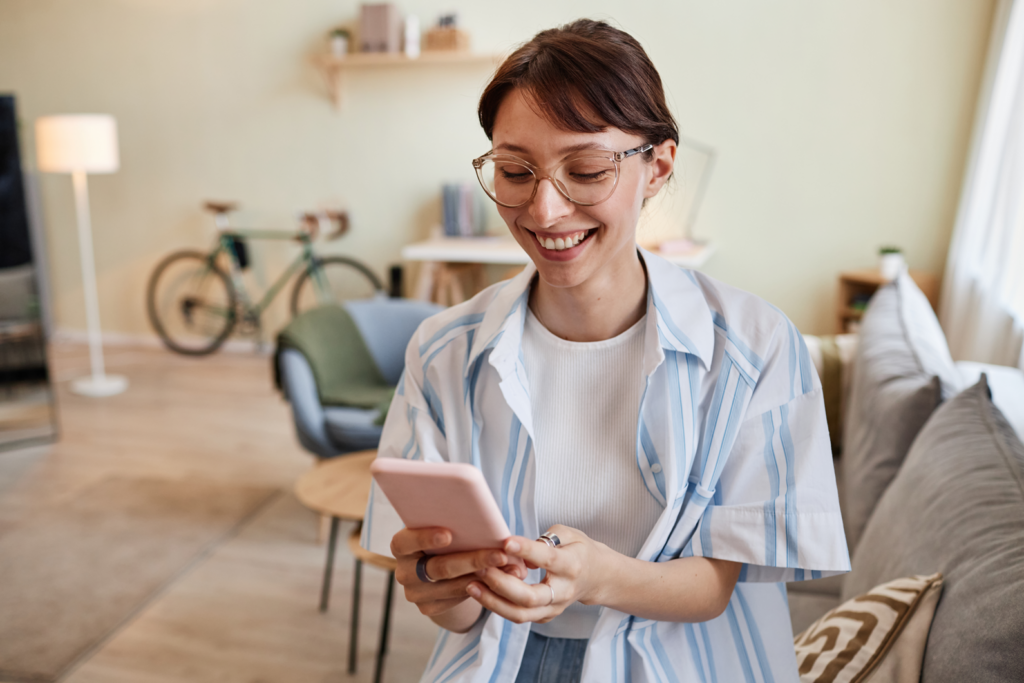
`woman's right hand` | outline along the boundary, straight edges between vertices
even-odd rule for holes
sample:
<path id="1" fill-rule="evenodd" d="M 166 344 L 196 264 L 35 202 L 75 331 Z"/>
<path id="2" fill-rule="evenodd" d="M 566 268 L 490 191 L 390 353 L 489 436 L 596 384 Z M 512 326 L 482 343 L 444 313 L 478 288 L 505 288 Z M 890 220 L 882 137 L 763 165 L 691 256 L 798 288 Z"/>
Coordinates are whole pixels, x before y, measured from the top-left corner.
<path id="1" fill-rule="evenodd" d="M 451 532 L 443 528 L 428 528 L 411 530 L 406 528 L 395 534 L 391 543 L 391 551 L 397 561 L 395 578 L 404 587 L 406 599 L 416 605 L 421 612 L 449 630 L 458 631 L 468 630 L 479 616 L 479 604 L 474 604 L 475 612 L 472 616 L 467 609 L 458 610 L 461 614 L 449 625 L 450 618 L 444 618 L 445 614 L 453 610 L 468 599 L 466 589 L 470 582 L 480 579 L 476 572 L 492 567 L 500 568 L 518 578 L 525 579 L 527 571 L 521 560 L 508 555 L 500 549 L 487 549 L 431 556 L 426 565 L 427 575 L 435 581 L 431 583 L 420 581 L 416 571 L 417 562 L 427 551 L 443 549 L 452 542 Z M 473 620 L 465 624 L 459 623 L 468 620 L 471 615 Z"/>

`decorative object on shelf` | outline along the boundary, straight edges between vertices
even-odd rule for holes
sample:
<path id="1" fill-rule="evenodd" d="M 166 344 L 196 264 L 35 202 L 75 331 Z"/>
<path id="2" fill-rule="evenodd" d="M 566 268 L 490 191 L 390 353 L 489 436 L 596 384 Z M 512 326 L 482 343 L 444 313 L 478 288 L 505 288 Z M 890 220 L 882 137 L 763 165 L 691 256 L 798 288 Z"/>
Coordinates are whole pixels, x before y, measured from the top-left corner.
<path id="1" fill-rule="evenodd" d="M 457 27 L 457 15 L 453 13 L 440 16 L 436 26 L 426 33 L 424 50 L 429 51 L 468 51 L 470 47 L 469 34 Z"/>
<path id="2" fill-rule="evenodd" d="M 415 15 L 407 15 L 405 19 L 404 34 L 404 49 L 405 55 L 411 59 L 415 59 L 419 57 L 421 52 L 421 46 L 420 25 L 419 18 Z"/>
<path id="3" fill-rule="evenodd" d="M 329 39 L 330 49 L 331 55 L 338 58 L 343 58 L 348 54 L 351 35 L 348 29 L 343 27 L 339 27 L 331 31 Z"/>
<path id="4" fill-rule="evenodd" d="M 72 392 L 93 397 L 105 397 L 123 392 L 129 384 L 125 377 L 105 373 L 88 198 L 87 173 L 113 173 L 119 169 L 119 154 L 116 121 L 112 116 L 97 114 L 79 114 L 42 117 L 36 121 L 37 163 L 42 172 L 71 173 L 74 189 L 90 354 L 91 376 L 74 380 L 71 385 Z"/>
<path id="5" fill-rule="evenodd" d="M 401 16 L 396 6 L 392 3 L 382 3 L 378 4 L 362 4 L 360 10 L 360 44 L 362 52 L 374 52 L 399 53 L 401 48 L 402 28 Z"/>
<path id="6" fill-rule="evenodd" d="M 879 271 L 883 279 L 887 281 L 892 281 L 904 270 L 906 266 L 903 254 L 900 248 L 892 246 L 885 246 L 879 249 Z"/>

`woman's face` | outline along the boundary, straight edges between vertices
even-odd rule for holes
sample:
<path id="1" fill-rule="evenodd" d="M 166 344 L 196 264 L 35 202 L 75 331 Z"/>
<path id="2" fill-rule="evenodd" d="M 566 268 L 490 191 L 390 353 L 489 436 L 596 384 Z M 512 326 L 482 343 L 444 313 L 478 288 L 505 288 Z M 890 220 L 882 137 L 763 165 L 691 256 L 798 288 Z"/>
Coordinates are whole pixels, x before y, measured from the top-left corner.
<path id="1" fill-rule="evenodd" d="M 546 179 L 541 181 L 532 200 L 523 206 L 510 208 L 498 205 L 499 212 L 515 238 L 534 262 L 543 281 L 552 287 L 569 288 L 610 277 L 636 263 L 635 232 L 644 199 L 655 195 L 670 175 L 675 153 L 675 143 L 669 140 L 654 148 L 655 160 L 647 162 L 638 154 L 620 162 L 618 184 L 609 199 L 593 206 L 580 206 L 569 201 Z M 562 130 L 535 112 L 522 92 L 514 89 L 505 99 L 498 110 L 493 131 L 494 152 L 512 154 L 532 163 L 547 172 L 553 171 L 565 158 L 587 148 L 621 152 L 643 145 L 644 139 L 615 128 L 596 133 L 579 133 Z M 585 238 L 574 246 L 560 250 L 545 248 L 547 238 L 573 242 L 582 234 Z"/>

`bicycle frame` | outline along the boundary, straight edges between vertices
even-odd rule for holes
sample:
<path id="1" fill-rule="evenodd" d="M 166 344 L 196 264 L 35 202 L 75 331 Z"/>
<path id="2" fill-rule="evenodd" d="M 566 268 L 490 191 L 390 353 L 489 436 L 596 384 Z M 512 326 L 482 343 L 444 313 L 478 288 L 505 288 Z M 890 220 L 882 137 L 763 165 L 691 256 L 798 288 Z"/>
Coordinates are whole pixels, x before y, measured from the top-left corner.
<path id="1" fill-rule="evenodd" d="M 259 317 L 292 277 L 304 267 L 312 268 L 312 280 L 317 290 L 318 297 L 325 301 L 328 286 L 313 250 L 312 241 L 309 234 L 302 232 L 275 230 L 263 230 L 228 228 L 219 230 L 218 243 L 211 255 L 211 260 L 215 260 L 222 251 L 228 255 L 232 283 L 247 313 Z M 234 239 L 287 240 L 299 240 L 303 250 L 270 285 L 258 302 L 253 303 L 242 279 L 242 270 L 233 246 Z"/>

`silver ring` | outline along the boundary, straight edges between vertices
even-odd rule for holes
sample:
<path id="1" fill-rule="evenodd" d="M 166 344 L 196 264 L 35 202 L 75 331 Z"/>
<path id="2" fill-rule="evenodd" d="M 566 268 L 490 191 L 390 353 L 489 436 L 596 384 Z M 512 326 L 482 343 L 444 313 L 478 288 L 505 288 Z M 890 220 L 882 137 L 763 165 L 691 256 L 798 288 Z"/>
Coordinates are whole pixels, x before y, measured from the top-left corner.
<path id="1" fill-rule="evenodd" d="M 542 541 L 549 545 L 551 548 L 555 548 L 562 543 L 556 534 L 550 532 L 546 532 L 540 536 L 537 540 Z"/>
<path id="2" fill-rule="evenodd" d="M 549 606 L 555 602 L 555 595 L 554 590 L 550 583 L 544 582 L 544 584 L 548 587 L 551 594 L 551 599 L 549 603 L 548 604 Z"/>
<path id="3" fill-rule="evenodd" d="M 430 577 L 427 572 L 426 566 L 427 562 L 430 558 L 430 556 L 424 555 L 418 559 L 416 566 L 416 574 L 420 581 L 426 583 L 433 583 L 437 581 Z"/>

